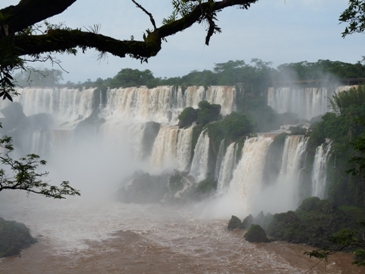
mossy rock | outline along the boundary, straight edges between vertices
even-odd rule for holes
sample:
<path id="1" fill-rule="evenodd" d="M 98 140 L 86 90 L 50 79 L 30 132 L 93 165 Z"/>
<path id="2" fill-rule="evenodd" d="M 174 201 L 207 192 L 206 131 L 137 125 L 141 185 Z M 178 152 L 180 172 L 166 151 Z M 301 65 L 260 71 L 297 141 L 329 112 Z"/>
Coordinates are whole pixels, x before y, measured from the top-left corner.
<path id="1" fill-rule="evenodd" d="M 257 225 L 253 224 L 253 226 L 252 224 L 246 233 L 245 232 L 244 238 L 249 242 L 254 242 L 258 243 L 263 242 L 269 242 L 269 240 L 267 237 L 265 230 L 259 225 Z"/>
<path id="2" fill-rule="evenodd" d="M 240 229 L 242 228 L 242 224 L 240 219 L 237 217 L 233 215 L 232 216 L 228 224 L 228 230 Z"/>
<path id="3" fill-rule="evenodd" d="M 21 250 L 28 247 L 32 244 L 37 241 L 30 235 L 29 228 L 24 225 L 24 224 L 13 221 L 6 221 L 2 218 L 0 218 L 0 257 L 5 257 L 12 256 L 20 254 Z"/>
<path id="4" fill-rule="evenodd" d="M 248 229 L 253 223 L 254 219 L 252 215 L 250 214 L 243 220 L 242 225 L 242 229 Z"/>

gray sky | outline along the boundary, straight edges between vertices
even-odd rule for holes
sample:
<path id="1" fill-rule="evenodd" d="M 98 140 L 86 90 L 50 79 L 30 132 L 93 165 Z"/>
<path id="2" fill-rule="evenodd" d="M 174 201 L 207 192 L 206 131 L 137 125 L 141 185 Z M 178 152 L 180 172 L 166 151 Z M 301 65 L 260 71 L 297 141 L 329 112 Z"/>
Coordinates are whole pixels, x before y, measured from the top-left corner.
<path id="1" fill-rule="evenodd" d="M 248 10 L 232 8 L 223 11 L 218 14 L 218 24 L 222 29 L 222 33 L 212 36 L 209 46 L 205 46 L 206 25 L 196 25 L 167 39 L 167 43 L 163 43 L 162 49 L 157 56 L 150 59 L 148 64 L 128 58 L 119 59 L 110 55 L 104 60 L 97 61 L 97 52 L 90 50 L 85 54 L 80 53 L 76 56 L 59 56 L 63 66 L 69 73 L 64 75 L 65 80 L 76 82 L 91 79 L 112 77 L 123 68 L 151 69 L 155 77 L 165 77 L 182 76 L 193 70 L 213 69 L 215 63 L 225 62 L 229 60 L 244 60 L 249 63 L 252 58 L 258 58 L 264 61 L 272 61 L 274 67 L 284 63 L 307 61 L 314 62 L 320 59 L 326 59 L 354 63 L 362 59 L 364 52 L 365 38 L 364 34 L 354 34 L 345 38 L 341 38 L 341 32 L 345 29 L 345 24 L 339 24 L 338 17 L 348 4 L 348 0 L 260 0 Z M 79 0 L 62 14 L 48 20 L 53 23 L 63 22 L 71 28 L 82 28 L 100 24 L 101 28 L 100 33 L 120 39 L 128 39 L 133 35 L 136 40 L 142 39 L 143 32 L 152 27 L 148 17 L 129 0 Z M 168 16 L 171 11 L 170 0 L 139 0 L 138 2 L 154 15 L 157 25 L 161 24 L 163 18 Z M 16 4 L 19 0 L 2 0 L 1 8 L 11 4 Z"/>

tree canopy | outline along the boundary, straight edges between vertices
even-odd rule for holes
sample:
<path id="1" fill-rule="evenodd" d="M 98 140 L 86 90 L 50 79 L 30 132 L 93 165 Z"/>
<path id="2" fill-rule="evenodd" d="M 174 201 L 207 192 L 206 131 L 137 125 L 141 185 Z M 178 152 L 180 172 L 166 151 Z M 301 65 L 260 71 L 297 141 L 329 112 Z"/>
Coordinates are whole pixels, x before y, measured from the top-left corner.
<path id="1" fill-rule="evenodd" d="M 365 28 L 365 1 L 363 0 L 349 0 L 349 5 L 347 9 L 340 15 L 339 21 L 342 23 L 346 23 L 348 24 L 344 31 L 342 32 L 342 36 L 344 37 L 350 34 L 356 33 L 360 33 L 364 32 Z"/>
<path id="2" fill-rule="evenodd" d="M 52 25 L 45 22 L 42 29 L 42 21 L 61 13 L 74 4 L 77 0 L 57 0 L 53 1 L 39 0 L 22 0 L 16 5 L 11 5 L 0 10 L 0 95 L 11 100 L 11 92 L 15 86 L 11 74 L 15 68 L 23 68 L 26 61 L 52 60 L 52 52 L 77 54 L 77 50 L 84 51 L 91 48 L 99 51 L 101 55 L 108 53 L 122 58 L 128 56 L 144 61 L 158 53 L 161 49 L 161 45 L 165 38 L 184 30 L 196 23 L 206 23 L 208 27 L 205 42 L 208 46 L 211 37 L 214 33 L 222 31 L 217 24 L 217 13 L 224 9 L 235 6 L 243 9 L 247 9 L 258 0 L 225 0 L 221 1 L 209 0 L 173 0 L 173 13 L 163 20 L 161 26 L 157 25 L 152 14 L 134 0 L 130 0 L 149 17 L 153 29 L 146 29 L 142 40 L 136 40 L 132 37 L 126 40 L 120 40 L 100 34 L 97 25 L 84 31 L 80 29 L 72 29 L 62 24 L 58 25 Z"/>

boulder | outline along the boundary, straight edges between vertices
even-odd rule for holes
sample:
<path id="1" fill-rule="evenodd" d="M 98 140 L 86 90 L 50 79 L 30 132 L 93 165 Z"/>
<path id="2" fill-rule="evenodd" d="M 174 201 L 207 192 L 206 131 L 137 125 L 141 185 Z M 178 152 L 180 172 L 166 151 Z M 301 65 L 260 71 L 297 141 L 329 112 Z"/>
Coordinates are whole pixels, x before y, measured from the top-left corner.
<path id="1" fill-rule="evenodd" d="M 258 243 L 263 242 L 269 242 L 269 240 L 267 237 L 265 230 L 259 225 L 257 225 L 253 224 L 253 226 L 252 224 L 246 233 L 245 232 L 244 238 L 249 242 L 254 242 Z"/>
<path id="2" fill-rule="evenodd" d="M 21 250 L 28 247 L 32 244 L 37 241 L 30 235 L 29 228 L 24 225 L 24 224 L 13 221 L 7 221 L 0 217 L 0 257 L 5 257 L 10 256 L 19 255 Z"/>
<path id="3" fill-rule="evenodd" d="M 237 217 L 233 215 L 232 216 L 228 224 L 228 230 L 240 229 L 242 228 L 242 224 L 240 219 Z"/>
<path id="4" fill-rule="evenodd" d="M 252 215 L 251 214 L 249 215 L 243 220 L 242 225 L 242 229 L 246 229 L 247 230 L 253 223 L 254 219 Z"/>

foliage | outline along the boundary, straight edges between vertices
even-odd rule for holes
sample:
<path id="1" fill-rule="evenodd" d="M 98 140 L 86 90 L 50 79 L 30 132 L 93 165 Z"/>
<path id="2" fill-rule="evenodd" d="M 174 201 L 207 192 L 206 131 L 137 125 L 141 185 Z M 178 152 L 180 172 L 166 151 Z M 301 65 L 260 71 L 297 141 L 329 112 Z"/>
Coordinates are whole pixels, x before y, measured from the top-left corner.
<path id="1" fill-rule="evenodd" d="M 334 112 L 323 114 L 321 121 L 312 125 L 311 130 L 310 146 L 314 147 L 319 145 L 327 139 L 332 140 L 330 164 L 333 168 L 328 169 L 328 179 L 331 183 L 329 186 L 329 197 L 334 200 L 339 204 L 343 204 L 362 205 L 365 197 L 365 185 L 363 168 L 365 165 L 363 144 L 365 131 L 364 130 L 365 108 L 364 100 L 365 96 L 365 88 L 359 85 L 357 89 L 352 89 L 335 94 L 331 100 L 331 104 Z"/>
<path id="2" fill-rule="evenodd" d="M 234 142 L 238 141 L 238 140 L 243 138 L 251 133 L 253 129 L 253 123 L 251 119 L 247 115 L 238 113 L 237 112 L 233 112 L 226 116 L 223 120 L 212 123 L 207 125 L 208 133 L 210 139 L 212 143 L 214 152 L 218 150 L 220 143 L 223 139 L 227 140 L 228 144 Z"/>
<path id="3" fill-rule="evenodd" d="M 192 123 L 196 121 L 198 117 L 198 110 L 195 109 L 191 107 L 187 107 L 180 113 L 178 117 L 179 121 L 178 123 L 179 127 L 183 128 L 184 127 L 188 127 L 192 125 Z"/>
<path id="4" fill-rule="evenodd" d="M 4 168 L 0 169 L 0 191 L 5 190 L 24 190 L 29 193 L 34 193 L 43 195 L 47 197 L 62 199 L 67 195 L 73 196 L 76 195 L 80 195 L 80 192 L 70 186 L 69 182 L 65 181 L 61 183 L 60 187 L 54 186 L 42 180 L 48 173 L 46 172 L 37 172 L 38 165 L 45 165 L 47 161 L 40 160 L 38 155 L 30 154 L 17 160 L 13 159 L 9 154 L 13 149 L 11 138 L 5 136 L 0 139 L 0 146 L 3 150 L 0 160 L 3 166 L 9 168 L 11 172 L 11 176 L 7 174 Z"/>
<path id="5" fill-rule="evenodd" d="M 119 73 L 115 76 L 107 83 L 109 87 L 113 88 L 120 87 L 133 87 L 145 85 L 151 85 L 154 78 L 152 72 L 149 70 L 140 71 L 136 69 L 125 68 L 118 72 Z"/>
<path id="6" fill-rule="evenodd" d="M 362 33 L 365 29 L 365 1 L 363 0 L 349 0 L 349 5 L 347 9 L 340 15 L 339 20 L 342 23 L 346 23 L 348 24 L 344 31 L 342 34 L 343 38 L 344 37 L 350 34 L 357 33 Z"/>
<path id="7" fill-rule="evenodd" d="M 361 85 L 355 88 L 352 88 L 346 91 L 340 92 L 334 95 L 330 101 L 331 106 L 333 111 L 338 115 L 356 115 L 355 117 L 351 116 L 352 120 L 354 120 L 357 118 L 356 116 L 365 114 L 365 111 L 361 108 L 364 107 L 365 97 L 365 86 Z M 355 110 L 355 113 L 350 113 L 349 109 L 350 110 Z M 356 107 L 358 109 L 353 109 Z"/>
<path id="8" fill-rule="evenodd" d="M 197 119 L 196 121 L 198 125 L 202 125 L 203 126 L 209 123 L 220 119 L 221 117 L 220 113 L 221 107 L 220 105 L 214 104 L 210 104 L 209 102 L 205 101 L 200 101 L 198 105 L 199 109 L 198 113 L 197 114 Z"/>
<path id="9" fill-rule="evenodd" d="M 336 233 L 330 238 L 330 242 L 338 248 L 330 250 L 327 247 L 321 248 L 307 252 L 304 252 L 304 254 L 318 259 L 327 262 L 328 260 L 328 256 L 335 254 L 337 252 L 345 250 L 349 251 L 350 249 L 354 255 L 354 261 L 351 263 L 360 267 L 365 265 L 365 242 L 357 236 L 363 234 L 363 231 L 358 231 L 347 229 L 343 229 Z M 364 229 L 365 227 L 365 223 L 362 223 Z"/>
<path id="10" fill-rule="evenodd" d="M 276 75 L 276 81 L 281 82 L 288 82 L 288 80 L 293 81 L 319 80 L 323 81 L 327 83 L 334 82 L 334 83 L 343 78 L 365 78 L 365 66 L 360 62 L 353 64 L 337 61 L 323 60 L 319 60 L 316 62 L 309 62 L 305 61 L 294 63 L 285 64 L 279 65 L 277 69 L 278 73 Z"/>

